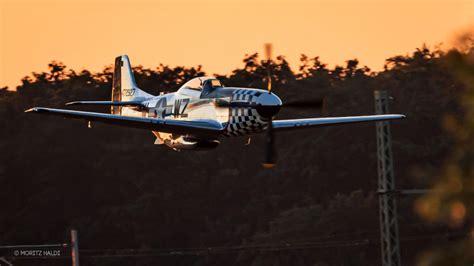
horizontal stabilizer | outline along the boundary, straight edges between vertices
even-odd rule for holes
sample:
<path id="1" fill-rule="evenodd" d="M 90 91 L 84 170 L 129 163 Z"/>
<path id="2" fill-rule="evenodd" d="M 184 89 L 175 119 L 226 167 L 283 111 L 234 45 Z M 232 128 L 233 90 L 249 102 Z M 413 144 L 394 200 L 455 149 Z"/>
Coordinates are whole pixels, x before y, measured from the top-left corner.
<path id="1" fill-rule="evenodd" d="M 122 101 L 118 102 L 114 101 L 73 101 L 75 102 L 71 102 L 64 104 L 67 105 L 98 105 L 117 106 L 144 106 L 142 102 L 140 101 Z"/>

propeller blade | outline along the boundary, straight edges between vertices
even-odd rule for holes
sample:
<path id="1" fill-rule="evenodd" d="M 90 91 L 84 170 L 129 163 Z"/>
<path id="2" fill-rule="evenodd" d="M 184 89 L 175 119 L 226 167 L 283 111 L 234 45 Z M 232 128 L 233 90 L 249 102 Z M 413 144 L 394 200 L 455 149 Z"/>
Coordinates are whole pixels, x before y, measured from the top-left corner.
<path id="1" fill-rule="evenodd" d="M 324 98 L 316 98 L 315 99 L 295 100 L 286 102 L 282 105 L 285 107 L 294 108 L 314 108 L 321 109 L 323 106 L 324 102 Z"/>
<path id="2" fill-rule="evenodd" d="M 266 43 L 265 46 L 265 53 L 267 62 L 266 66 L 267 74 L 267 88 L 268 92 L 271 92 L 272 87 L 272 83 L 270 66 L 272 54 L 272 44 L 270 43 Z"/>
<path id="3" fill-rule="evenodd" d="M 272 118 L 271 117 L 266 131 L 265 148 L 265 157 L 262 165 L 263 165 L 264 168 L 271 168 L 275 166 L 276 160 L 276 159 L 275 138 L 273 130 Z"/>
<path id="4" fill-rule="evenodd" d="M 267 61 L 270 61 L 272 56 L 272 44 L 270 43 L 265 43 L 264 47 L 265 49 L 265 54 Z"/>
<path id="5" fill-rule="evenodd" d="M 271 92 L 272 86 L 272 81 L 270 71 L 268 67 L 267 73 L 268 71 L 267 78 L 267 91 L 270 92 Z"/>

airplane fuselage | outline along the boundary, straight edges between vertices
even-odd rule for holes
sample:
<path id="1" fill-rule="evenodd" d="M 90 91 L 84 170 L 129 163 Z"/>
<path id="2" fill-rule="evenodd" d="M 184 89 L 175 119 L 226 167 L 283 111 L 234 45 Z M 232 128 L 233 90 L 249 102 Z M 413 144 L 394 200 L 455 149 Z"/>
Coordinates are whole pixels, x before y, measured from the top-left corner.
<path id="1" fill-rule="evenodd" d="M 258 106 L 266 105 L 270 104 L 281 105 L 281 100 L 274 94 L 264 90 L 257 89 L 230 87 L 220 87 L 207 94 L 205 92 L 181 89 L 176 92 L 159 95 L 149 98 L 143 99 L 142 106 L 132 107 L 123 107 L 121 111 L 121 115 L 166 119 L 183 120 L 188 120 L 192 121 L 201 120 L 213 120 L 221 124 L 223 129 L 220 135 L 209 136 L 187 135 L 179 135 L 154 131 L 153 132 L 157 138 L 156 144 L 164 144 L 176 149 L 180 149 L 212 148 L 219 144 L 218 138 L 221 136 L 242 136 L 249 135 L 263 131 L 267 125 L 269 116 L 273 116 L 278 110 L 273 113 L 267 114 L 259 112 Z M 245 103 L 247 106 L 239 106 L 239 103 Z M 128 91 L 128 93 L 133 95 L 133 91 Z M 249 106 L 250 102 L 254 106 Z"/>

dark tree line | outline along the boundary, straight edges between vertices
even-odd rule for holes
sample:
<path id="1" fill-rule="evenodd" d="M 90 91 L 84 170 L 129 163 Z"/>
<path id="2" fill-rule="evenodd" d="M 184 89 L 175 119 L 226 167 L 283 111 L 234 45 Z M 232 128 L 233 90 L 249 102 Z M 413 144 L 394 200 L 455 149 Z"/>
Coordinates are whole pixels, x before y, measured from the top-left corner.
<path id="1" fill-rule="evenodd" d="M 279 161 L 276 169 L 264 170 L 260 165 L 263 155 L 263 138 L 254 136 L 251 145 L 245 147 L 246 138 L 224 139 L 216 150 L 203 152 L 177 152 L 153 145 L 154 138 L 151 132 L 96 124 L 89 130 L 84 122 L 24 114 L 24 110 L 34 106 L 62 107 L 65 102 L 76 100 L 110 100 L 112 66 L 96 73 L 70 70 L 62 63 L 52 61 L 48 72 L 34 73 L 24 78 L 15 91 L 0 89 L 0 205 L 0 245 L 14 244 L 63 242 L 68 240 L 68 230 L 74 227 L 79 230 L 81 249 L 155 249 L 318 242 L 321 246 L 296 251 L 260 252 L 236 252 L 206 257 L 182 256 L 92 259 L 82 254 L 83 265 L 276 265 L 377 265 L 380 260 L 376 166 L 375 124 L 362 124 L 277 134 Z M 459 101 L 467 87 L 447 63 L 453 58 L 470 56 L 455 50 L 444 52 L 421 47 L 410 55 L 388 58 L 383 72 L 373 72 L 355 59 L 349 60 L 342 66 L 329 67 L 317 57 L 302 56 L 298 71 L 292 70 L 283 55 L 271 62 L 274 90 L 283 100 L 325 97 L 323 110 L 282 110 L 278 118 L 373 114 L 373 90 L 388 90 L 394 98 L 391 107 L 391 112 L 407 114 L 408 120 L 392 122 L 394 156 L 397 186 L 401 188 L 426 188 L 432 183 L 432 173 L 448 155 L 454 140 L 442 127 L 441 120 L 447 113 L 464 116 Z M 413 212 L 413 198 L 400 198 L 399 205 L 402 260 L 408 264 L 414 264 L 419 253 L 432 247 L 451 243 L 452 239 L 417 238 L 413 236 L 445 233 L 463 229 L 426 223 Z M 138 85 L 151 94 L 175 90 L 188 79 L 206 74 L 201 67 L 174 67 L 160 65 L 154 69 L 135 67 L 134 72 Z M 216 75 L 228 86 L 265 87 L 266 67 L 257 54 L 245 56 L 242 68 L 235 69 L 230 75 Z M 70 265 L 68 260 L 34 261 L 37 265 Z M 357 245 L 327 245 L 332 243 L 365 240 Z M 32 265 L 30 261 L 17 260 L 14 265 Z M 107 108 L 86 108 L 107 113 Z"/>

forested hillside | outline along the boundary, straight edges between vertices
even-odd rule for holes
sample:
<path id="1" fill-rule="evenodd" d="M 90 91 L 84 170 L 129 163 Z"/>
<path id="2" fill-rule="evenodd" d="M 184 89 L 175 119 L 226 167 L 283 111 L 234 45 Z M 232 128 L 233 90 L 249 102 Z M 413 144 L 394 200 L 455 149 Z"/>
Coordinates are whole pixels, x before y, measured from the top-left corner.
<path id="1" fill-rule="evenodd" d="M 50 62 L 48 72 L 29 74 L 15 90 L 0 90 L 0 239 L 0 245 L 55 243 L 68 242 L 71 227 L 79 230 L 81 265 L 380 265 L 375 128 L 374 123 L 329 127 L 277 134 L 278 164 L 274 169 L 262 169 L 264 143 L 261 136 L 254 136 L 250 145 L 246 146 L 247 138 L 224 138 L 217 150 L 176 152 L 165 147 L 153 145 L 154 136 L 147 131 L 96 124 L 90 129 L 81 121 L 27 114 L 23 111 L 34 106 L 64 108 L 64 103 L 75 100 L 110 100 L 112 72 L 111 66 L 100 72 L 73 71 L 60 62 Z M 407 114 L 407 119 L 392 122 L 393 148 L 397 188 L 429 188 L 433 175 L 451 150 L 452 138 L 441 126 L 445 114 L 464 115 L 458 101 L 465 88 L 451 71 L 448 60 L 467 56 L 457 51 L 443 52 L 422 47 L 408 55 L 389 58 L 383 71 L 373 72 L 355 59 L 347 61 L 343 66 L 329 67 L 317 57 L 302 56 L 300 66 L 290 67 L 282 55 L 271 63 L 275 91 L 283 100 L 321 97 L 325 98 L 323 110 L 282 110 L 277 118 L 290 118 L 374 114 L 373 90 L 388 90 L 393 98 L 390 112 Z M 423 222 L 414 212 L 414 196 L 399 197 L 400 233 L 403 265 L 413 265 L 421 252 L 433 246 L 440 246 L 454 240 L 444 236 L 460 230 Z M 314 243 L 303 249 L 268 251 L 241 250 L 206 256 L 183 255 L 116 258 L 91 258 L 95 253 L 86 250 L 131 249 L 159 249 L 264 245 L 279 245 L 283 244 Z M 135 67 L 134 72 L 139 87 L 152 94 L 174 90 L 191 78 L 207 74 L 202 67 L 171 67 L 161 65 L 153 69 Z M 242 67 L 227 75 L 217 75 L 226 86 L 264 87 L 265 68 L 258 54 L 244 56 Z M 14 265 L 70 265 L 70 260 L 16 260 Z M 108 112 L 107 108 L 85 108 L 89 110 Z"/>

